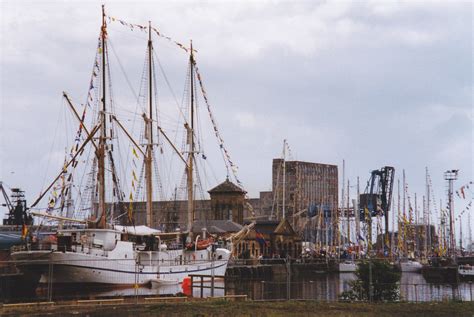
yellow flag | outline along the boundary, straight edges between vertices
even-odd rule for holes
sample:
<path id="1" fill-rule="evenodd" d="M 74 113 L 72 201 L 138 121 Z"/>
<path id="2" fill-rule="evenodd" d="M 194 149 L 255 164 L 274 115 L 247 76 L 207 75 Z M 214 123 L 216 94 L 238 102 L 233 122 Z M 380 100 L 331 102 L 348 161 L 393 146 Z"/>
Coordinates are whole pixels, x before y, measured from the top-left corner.
<path id="1" fill-rule="evenodd" d="M 136 175 L 134 171 L 132 171 L 133 179 L 136 181 L 138 181 Z"/>
<path id="2" fill-rule="evenodd" d="M 138 157 L 138 155 L 134 147 L 132 147 L 132 152 L 137 159 Z"/>

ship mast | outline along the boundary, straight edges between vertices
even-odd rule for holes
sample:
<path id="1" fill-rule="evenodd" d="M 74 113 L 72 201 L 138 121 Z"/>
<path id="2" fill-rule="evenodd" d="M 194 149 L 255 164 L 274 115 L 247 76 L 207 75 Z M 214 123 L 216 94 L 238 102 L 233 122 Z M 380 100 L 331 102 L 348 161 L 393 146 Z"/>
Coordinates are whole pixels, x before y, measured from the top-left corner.
<path id="1" fill-rule="evenodd" d="M 348 178 L 347 185 L 347 207 L 346 211 L 347 221 L 347 242 L 348 248 L 350 245 L 350 215 L 349 211 L 350 205 L 350 199 L 349 197 L 350 183 Z"/>
<path id="2" fill-rule="evenodd" d="M 145 117 L 145 134 L 148 141 L 146 150 L 145 165 L 146 191 L 147 189 L 146 212 L 146 224 L 148 227 L 152 227 L 153 220 L 152 215 L 153 193 L 152 182 L 152 165 L 153 143 L 153 127 L 152 123 L 153 117 L 153 106 L 152 73 L 152 53 L 153 47 L 151 37 L 151 22 L 149 22 L 148 57 L 148 64 L 149 104 L 149 117 L 147 120 Z"/>
<path id="3" fill-rule="evenodd" d="M 286 139 L 284 139 L 283 146 L 283 177 L 282 196 L 282 219 L 285 219 L 286 213 L 286 209 L 285 211 L 286 205 L 286 180 Z"/>
<path id="4" fill-rule="evenodd" d="M 101 127 L 99 141 L 99 146 L 97 155 L 98 161 L 98 184 L 99 198 L 98 215 L 99 217 L 97 225 L 98 228 L 105 228 L 106 224 L 106 213 L 105 190 L 105 158 L 106 136 L 106 53 L 105 49 L 106 45 L 106 27 L 107 29 L 105 11 L 104 5 L 102 5 L 102 22 L 101 33 L 102 73 L 102 109 L 100 113 L 101 121 Z"/>
<path id="5" fill-rule="evenodd" d="M 191 40 L 190 51 L 190 116 L 190 125 L 191 126 L 187 125 L 187 133 L 189 149 L 187 167 L 186 166 L 187 176 L 187 183 L 188 205 L 187 204 L 188 217 L 187 230 L 189 231 L 189 235 L 192 237 L 191 227 L 194 221 L 195 216 L 194 211 L 194 204 L 193 181 L 193 173 L 194 151 L 194 60 L 192 42 Z"/>

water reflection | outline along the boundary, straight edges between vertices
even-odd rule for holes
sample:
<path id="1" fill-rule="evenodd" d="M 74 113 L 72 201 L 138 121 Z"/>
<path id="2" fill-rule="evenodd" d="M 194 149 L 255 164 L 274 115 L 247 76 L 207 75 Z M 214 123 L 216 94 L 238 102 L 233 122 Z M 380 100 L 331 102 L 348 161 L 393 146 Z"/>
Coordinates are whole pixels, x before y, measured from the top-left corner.
<path id="1" fill-rule="evenodd" d="M 471 283 L 459 283 L 458 285 L 450 284 L 428 283 L 422 275 L 417 273 L 403 273 L 401 277 L 400 288 L 401 297 L 405 300 L 410 301 L 440 301 L 453 299 L 467 301 L 473 301 L 473 291 Z"/>
<path id="2" fill-rule="evenodd" d="M 235 294 L 247 294 L 250 298 L 258 300 L 267 299 L 312 299 L 322 301 L 333 301 L 338 300 L 340 294 L 344 291 L 350 290 L 350 282 L 356 279 L 355 273 L 330 273 L 326 274 L 315 274 L 291 279 L 291 287 L 288 287 L 287 281 L 284 276 L 270 281 L 240 280 L 226 281 L 227 292 Z M 470 301 L 473 299 L 474 291 L 471 283 L 461 283 L 457 285 L 427 283 L 421 274 L 417 273 L 403 273 L 401 277 L 400 286 L 400 292 L 401 300 L 412 301 L 438 301 L 455 299 L 457 300 Z"/>
<path id="3" fill-rule="evenodd" d="M 286 276 L 280 276 L 273 279 L 264 281 L 256 280 L 237 279 L 217 280 L 215 283 L 214 296 L 235 295 L 241 295 L 246 294 L 249 298 L 257 300 L 272 299 L 297 299 L 327 301 L 336 301 L 341 293 L 350 289 L 350 283 L 356 279 L 355 273 L 323 273 L 317 274 L 313 273 L 292 278 L 290 285 L 287 284 Z M 470 302 L 473 298 L 472 283 L 461 283 L 457 285 L 427 283 L 420 273 L 403 273 L 401 277 L 400 288 L 401 299 L 408 301 L 438 301 L 456 299 Z M 148 286 L 120 288 L 112 287 L 70 287 L 53 286 L 52 300 L 67 299 L 102 298 L 145 296 L 172 296 L 183 293 L 182 285 L 178 284 L 162 285 L 155 288 Z M 193 291 L 193 297 L 211 297 L 211 281 L 205 281 L 202 290 L 196 281 Z M 39 288 L 38 293 L 38 298 L 47 298 L 46 288 Z"/>

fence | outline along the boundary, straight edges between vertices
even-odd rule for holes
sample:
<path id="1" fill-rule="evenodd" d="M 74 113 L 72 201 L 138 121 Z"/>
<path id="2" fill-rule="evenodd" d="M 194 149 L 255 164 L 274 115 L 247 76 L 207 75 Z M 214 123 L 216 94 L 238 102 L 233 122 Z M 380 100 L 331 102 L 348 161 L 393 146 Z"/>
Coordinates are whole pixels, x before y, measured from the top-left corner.
<path id="1" fill-rule="evenodd" d="M 333 284 L 328 285 L 317 281 L 300 281 L 288 283 L 286 282 L 264 281 L 253 281 L 250 287 L 239 285 L 236 289 L 240 292 L 247 295 L 249 299 L 256 300 L 309 300 L 331 302 L 340 301 L 344 301 L 340 296 L 342 292 L 351 289 L 348 287 L 344 289 L 339 289 Z M 435 285 L 427 283 L 421 284 L 399 284 L 399 292 L 400 298 L 396 301 L 423 302 L 454 301 L 472 301 L 474 298 L 472 283 L 461 284 L 457 285 Z M 227 292 L 233 292 L 226 284 Z"/>
<path id="2" fill-rule="evenodd" d="M 31 271 L 24 275 L 21 270 L 25 264 L 31 264 L 31 261 L 8 261 L 0 262 L 0 303 L 17 302 L 72 300 L 85 300 L 125 298 L 138 300 L 139 298 L 182 295 L 183 291 L 182 286 L 176 283 L 160 283 L 158 276 L 154 275 L 157 286 L 153 282 L 141 283 L 145 280 L 143 276 L 148 273 L 143 271 L 143 266 L 134 259 L 124 259 L 116 261 L 116 272 L 110 272 L 109 278 L 115 278 L 121 282 L 120 268 L 125 265 L 133 268 L 131 282 L 126 287 L 113 285 L 88 283 L 61 284 L 56 282 L 56 278 L 64 273 L 61 263 L 38 259 L 36 263 L 41 264 L 37 272 Z M 212 279 L 206 281 L 199 279 L 194 280 L 193 297 L 208 297 L 239 296 L 244 295 L 253 300 L 296 300 L 341 301 L 340 294 L 351 288 L 351 282 L 355 280 L 355 275 L 350 273 L 331 273 L 314 270 L 320 263 L 304 263 L 282 259 L 275 261 L 257 262 L 262 266 L 274 266 L 279 273 L 266 279 L 246 279 L 227 276 L 215 281 L 214 288 L 210 287 Z M 400 300 L 416 302 L 429 301 L 444 301 L 449 300 L 470 301 L 474 299 L 472 282 L 445 284 L 426 283 L 421 274 L 411 273 L 407 275 L 402 275 L 402 279 L 398 284 L 399 288 Z M 82 259 L 68 263 L 81 268 Z M 93 272 L 97 277 L 103 273 Z M 186 272 L 188 276 L 196 273 Z M 108 263 L 114 260 L 104 259 Z M 198 266 L 201 261 L 195 259 Z M 154 263 L 161 266 L 165 263 Z"/>

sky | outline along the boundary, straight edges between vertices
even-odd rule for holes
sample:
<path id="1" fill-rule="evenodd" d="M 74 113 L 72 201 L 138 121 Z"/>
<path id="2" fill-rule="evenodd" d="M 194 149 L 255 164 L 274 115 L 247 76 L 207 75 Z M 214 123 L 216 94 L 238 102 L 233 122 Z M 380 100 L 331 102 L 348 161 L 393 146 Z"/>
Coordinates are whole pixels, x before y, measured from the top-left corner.
<path id="1" fill-rule="evenodd" d="M 405 170 L 409 191 L 421 197 L 425 192 L 425 167 L 430 171 L 436 200 L 446 202 L 446 186 L 442 176 L 445 170 L 460 169 L 455 189 L 473 180 L 473 8 L 471 2 L 439 1 L 125 1 L 104 1 L 108 14 L 131 23 L 146 25 L 149 19 L 158 30 L 185 45 L 192 39 L 198 63 L 218 126 L 233 161 L 239 166 L 238 176 L 251 197 L 258 197 L 259 191 L 271 190 L 271 160 L 281 156 L 283 139 L 287 139 L 293 159 L 339 165 L 340 176 L 344 159 L 347 177 L 354 185 L 358 176 L 364 185 L 372 170 L 388 165 L 396 168 L 396 179 Z M 86 99 L 101 21 L 100 1 L 15 1 L 5 0 L 1 2 L 0 59 L 1 82 L 0 135 L 0 180 L 10 187 L 20 187 L 26 190 L 28 201 L 34 200 L 58 171 L 64 158 L 64 150 L 58 140 L 65 132 L 58 128 L 58 119 L 66 113 L 61 94 L 65 90 L 77 101 Z M 138 91 L 145 54 L 146 34 L 132 31 L 116 23 L 109 26 L 109 37 L 121 57 L 120 62 L 130 77 L 115 81 L 126 86 L 127 78 Z M 187 56 L 167 40 L 155 39 L 155 48 L 178 94 L 182 94 Z M 205 137 L 214 177 L 205 184 L 212 186 L 225 179 L 226 173 L 219 155 L 215 139 L 211 133 Z M 465 200 L 456 198 L 455 206 L 459 214 L 472 198 L 472 188 Z M 125 108 L 133 104 L 133 98 L 117 89 Z M 164 96 L 164 109 L 171 99 Z"/>

